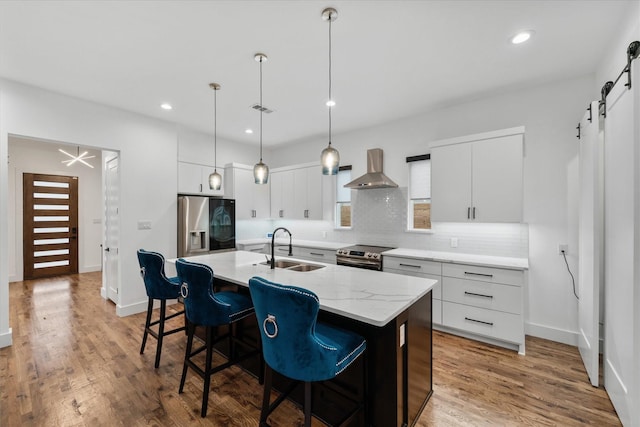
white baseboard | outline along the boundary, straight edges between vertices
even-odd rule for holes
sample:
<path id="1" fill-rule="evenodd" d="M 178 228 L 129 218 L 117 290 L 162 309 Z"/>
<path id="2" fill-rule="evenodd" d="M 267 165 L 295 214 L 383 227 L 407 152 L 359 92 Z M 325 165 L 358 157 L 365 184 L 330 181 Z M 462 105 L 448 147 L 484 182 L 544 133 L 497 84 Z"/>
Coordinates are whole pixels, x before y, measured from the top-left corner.
<path id="1" fill-rule="evenodd" d="M 7 347 L 12 345 L 12 328 L 9 328 L 7 332 L 0 333 L 0 348 Z"/>
<path id="2" fill-rule="evenodd" d="M 116 314 L 121 317 L 125 317 L 147 311 L 148 300 L 144 300 L 144 301 L 124 306 L 120 304 L 116 304 Z"/>
<path id="3" fill-rule="evenodd" d="M 125 306 L 118 304 L 116 306 L 116 314 L 121 317 L 125 317 L 131 315 L 137 314 L 142 312 L 146 312 L 148 305 L 148 300 L 143 300 L 145 301 L 132 304 Z M 175 299 L 173 300 L 167 300 L 167 306 L 170 306 L 179 302 Z M 156 300 L 154 303 L 154 308 L 160 308 L 160 301 Z"/>
<path id="4" fill-rule="evenodd" d="M 525 334 L 573 346 L 578 346 L 579 340 L 578 331 L 570 331 L 532 323 L 525 323 Z"/>
<path id="5" fill-rule="evenodd" d="M 102 269 L 101 265 L 99 263 L 98 265 L 88 266 L 83 267 L 79 269 L 79 273 L 84 273 L 101 271 Z"/>
<path id="6" fill-rule="evenodd" d="M 100 294 L 103 299 L 106 300 L 108 299 L 106 289 L 103 285 L 100 290 Z"/>

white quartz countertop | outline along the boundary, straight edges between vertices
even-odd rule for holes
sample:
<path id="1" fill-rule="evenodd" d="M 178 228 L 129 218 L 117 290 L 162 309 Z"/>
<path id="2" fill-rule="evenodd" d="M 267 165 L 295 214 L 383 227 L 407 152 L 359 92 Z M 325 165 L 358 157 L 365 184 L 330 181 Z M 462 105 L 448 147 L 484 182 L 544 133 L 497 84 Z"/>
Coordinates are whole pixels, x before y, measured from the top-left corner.
<path id="1" fill-rule="evenodd" d="M 383 252 L 382 256 L 394 256 L 406 258 L 419 259 L 443 262 L 458 263 L 468 264 L 482 266 L 503 268 L 523 270 L 529 269 L 528 258 L 504 257 L 480 255 L 461 253 L 433 251 L 404 248 L 398 248 Z"/>
<path id="2" fill-rule="evenodd" d="M 238 285 L 247 286 L 250 278 L 254 276 L 259 276 L 274 282 L 301 287 L 312 291 L 320 298 L 320 309 L 377 326 L 384 326 L 431 290 L 437 281 L 429 279 L 355 268 L 300 260 L 301 263 L 325 265 L 323 268 L 307 272 L 300 272 L 277 268 L 273 270 L 261 263 L 265 261 L 264 255 L 245 251 L 233 251 L 196 256 L 185 258 L 190 261 L 206 264 L 212 267 L 215 276 Z M 278 257 L 277 259 L 297 260 L 292 257 Z M 175 264 L 175 258 L 167 261 Z"/>
<path id="3" fill-rule="evenodd" d="M 350 243 L 325 241 L 317 241 L 296 239 L 294 235 L 292 242 L 292 246 L 320 249 L 337 250 L 354 244 Z M 235 242 L 239 245 L 250 245 L 271 243 L 271 238 L 256 238 L 252 239 L 238 240 Z M 275 242 L 278 245 L 289 245 L 289 240 L 285 233 L 283 237 L 276 237 Z"/>

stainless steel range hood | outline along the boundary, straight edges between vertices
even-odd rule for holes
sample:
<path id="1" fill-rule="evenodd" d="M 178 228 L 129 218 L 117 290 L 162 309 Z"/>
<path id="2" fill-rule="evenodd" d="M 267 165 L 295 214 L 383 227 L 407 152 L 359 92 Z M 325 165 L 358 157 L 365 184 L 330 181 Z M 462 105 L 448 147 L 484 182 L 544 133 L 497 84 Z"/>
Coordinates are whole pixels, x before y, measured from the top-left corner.
<path id="1" fill-rule="evenodd" d="M 358 189 L 392 188 L 398 187 L 398 185 L 383 173 L 383 150 L 378 148 L 367 150 L 367 173 L 344 185 L 345 188 Z"/>

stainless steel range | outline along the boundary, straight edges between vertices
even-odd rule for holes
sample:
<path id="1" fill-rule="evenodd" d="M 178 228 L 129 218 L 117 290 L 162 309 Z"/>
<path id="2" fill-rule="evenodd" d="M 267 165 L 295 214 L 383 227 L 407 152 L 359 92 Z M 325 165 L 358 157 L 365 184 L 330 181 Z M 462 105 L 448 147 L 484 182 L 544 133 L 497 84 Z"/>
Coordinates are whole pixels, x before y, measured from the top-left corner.
<path id="1" fill-rule="evenodd" d="M 381 253 L 395 248 L 388 247 L 361 245 L 355 245 L 339 249 L 336 252 L 336 263 L 339 265 L 382 271 L 382 257 Z"/>

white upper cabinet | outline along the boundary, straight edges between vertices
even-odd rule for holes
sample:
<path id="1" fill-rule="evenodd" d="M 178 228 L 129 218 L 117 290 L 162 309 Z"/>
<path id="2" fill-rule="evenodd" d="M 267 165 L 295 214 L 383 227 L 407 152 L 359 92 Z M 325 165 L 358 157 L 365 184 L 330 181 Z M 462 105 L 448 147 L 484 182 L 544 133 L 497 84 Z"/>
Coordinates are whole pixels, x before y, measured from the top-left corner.
<path id="1" fill-rule="evenodd" d="M 285 171 L 273 171 L 270 173 L 271 189 L 271 217 L 276 219 L 280 218 L 293 219 L 294 217 L 293 201 L 294 193 L 294 175 L 293 170 L 287 170 Z"/>
<path id="2" fill-rule="evenodd" d="M 432 198 L 431 215 L 432 221 L 449 222 L 521 222 L 523 202 L 523 127 L 501 131 L 444 141 L 432 144 L 431 159 Z"/>
<path id="3" fill-rule="evenodd" d="M 294 218 L 299 219 L 309 219 L 322 220 L 322 177 L 321 168 L 319 165 L 294 170 Z"/>
<path id="4" fill-rule="evenodd" d="M 178 193 L 183 194 L 193 194 L 207 196 L 224 196 L 224 186 L 219 190 L 211 190 L 209 187 L 209 175 L 214 172 L 214 167 L 200 164 L 178 161 Z M 220 168 L 216 170 L 223 178 L 223 185 L 224 183 L 224 170 Z"/>
<path id="5" fill-rule="evenodd" d="M 300 166 L 286 169 L 274 170 L 271 174 L 271 218 L 299 219 L 315 219 L 320 221 L 323 217 L 322 177 L 320 165 Z"/>
<path id="6" fill-rule="evenodd" d="M 269 192 L 269 184 L 256 184 L 253 175 L 253 167 L 234 163 L 225 167 L 225 177 L 224 184 L 226 196 L 236 200 L 236 217 L 238 220 L 255 219 L 264 219 L 269 218 L 270 213 Z"/>

